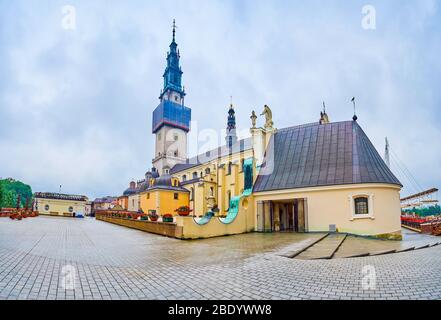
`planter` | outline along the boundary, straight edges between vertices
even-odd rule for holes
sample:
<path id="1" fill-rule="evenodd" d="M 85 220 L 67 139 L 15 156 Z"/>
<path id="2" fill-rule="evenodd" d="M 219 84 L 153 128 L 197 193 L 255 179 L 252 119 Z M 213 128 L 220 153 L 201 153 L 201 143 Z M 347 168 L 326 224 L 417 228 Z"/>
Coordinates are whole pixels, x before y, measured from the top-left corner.
<path id="1" fill-rule="evenodd" d="M 173 223 L 173 216 L 171 214 L 167 214 L 162 217 L 162 221 L 166 223 Z"/>
<path id="2" fill-rule="evenodd" d="M 158 216 L 154 216 L 153 215 L 149 216 L 150 220 L 154 222 L 156 222 L 158 220 Z"/>
<path id="3" fill-rule="evenodd" d="M 182 207 L 178 208 L 178 209 L 174 211 L 177 212 L 179 216 L 189 216 L 192 211 L 189 207 L 185 206 Z"/>

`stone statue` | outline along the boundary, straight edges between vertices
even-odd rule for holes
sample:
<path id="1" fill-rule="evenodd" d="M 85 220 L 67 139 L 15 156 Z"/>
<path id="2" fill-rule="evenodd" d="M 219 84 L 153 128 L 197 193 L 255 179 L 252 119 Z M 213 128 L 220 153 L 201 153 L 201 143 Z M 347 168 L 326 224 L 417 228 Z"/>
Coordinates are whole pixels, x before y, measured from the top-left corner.
<path id="1" fill-rule="evenodd" d="M 250 118 L 252 122 L 252 127 L 253 129 L 256 128 L 256 124 L 257 116 L 254 110 L 253 110 Z"/>
<path id="2" fill-rule="evenodd" d="M 272 117 L 272 112 L 270 108 L 266 105 L 264 106 L 264 110 L 261 115 L 265 115 L 265 119 L 266 119 L 264 127 L 268 129 L 268 128 L 272 128 L 274 123 L 273 124 Z"/>

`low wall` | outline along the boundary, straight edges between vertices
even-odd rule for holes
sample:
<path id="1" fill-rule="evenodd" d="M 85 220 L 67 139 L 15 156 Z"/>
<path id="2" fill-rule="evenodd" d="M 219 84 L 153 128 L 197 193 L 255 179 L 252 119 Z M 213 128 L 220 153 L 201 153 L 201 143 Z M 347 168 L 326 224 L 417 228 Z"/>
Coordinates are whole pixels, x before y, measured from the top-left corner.
<path id="1" fill-rule="evenodd" d="M 118 218 L 112 217 L 105 217 L 97 214 L 96 219 L 99 220 L 119 225 L 143 231 L 164 236 L 178 238 L 182 238 L 183 232 L 182 227 L 172 223 L 155 222 L 138 220 Z"/>

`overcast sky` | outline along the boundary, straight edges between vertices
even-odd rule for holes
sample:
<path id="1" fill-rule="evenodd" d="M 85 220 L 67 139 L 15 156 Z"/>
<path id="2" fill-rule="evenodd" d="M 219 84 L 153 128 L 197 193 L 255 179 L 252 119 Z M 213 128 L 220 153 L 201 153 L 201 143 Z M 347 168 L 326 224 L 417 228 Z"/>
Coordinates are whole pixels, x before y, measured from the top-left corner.
<path id="1" fill-rule="evenodd" d="M 258 1 L 223 0 L 175 1 L 91 1 L 0 0 L 0 177 L 12 177 L 30 183 L 35 191 L 58 192 L 60 184 L 64 193 L 84 194 L 91 197 L 121 194 L 131 178 L 141 179 L 151 164 L 154 140 L 151 131 L 151 113 L 158 103 L 167 50 L 171 40 L 171 28 L 173 17 L 178 23 L 177 37 L 184 74 L 183 80 L 187 93 L 186 102 L 199 129 L 211 128 L 219 131 L 225 127 L 229 100 L 233 95 L 239 131 L 250 127 L 249 115 L 253 109 L 260 112 L 266 103 L 272 108 L 275 126 L 279 128 L 317 121 L 324 100 L 331 121 L 350 120 L 353 114 L 350 98 L 357 97 L 359 122 L 382 156 L 385 136 L 389 138 L 393 154 L 392 169 L 406 187 L 402 193 L 416 192 L 418 188 L 441 187 L 441 9 L 439 1 Z M 362 28 L 363 5 L 372 5 L 376 10 L 376 30 Z M 61 11 L 66 4 L 76 8 L 76 29 L 63 29 L 66 15 Z M 408 168 L 420 186 L 410 182 L 397 165 L 396 157 Z"/>

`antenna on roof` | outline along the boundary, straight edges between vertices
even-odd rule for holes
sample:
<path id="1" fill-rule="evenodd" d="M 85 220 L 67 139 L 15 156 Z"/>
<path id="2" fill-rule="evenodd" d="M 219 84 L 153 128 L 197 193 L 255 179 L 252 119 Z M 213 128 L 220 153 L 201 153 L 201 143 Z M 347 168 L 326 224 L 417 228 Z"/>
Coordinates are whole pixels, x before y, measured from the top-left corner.
<path id="1" fill-rule="evenodd" d="M 388 139 L 386 136 L 385 141 L 385 154 L 384 159 L 386 163 L 386 164 L 390 169 L 390 148 Z"/>
<path id="2" fill-rule="evenodd" d="M 358 118 L 356 114 L 356 109 L 355 98 L 354 96 L 351 100 L 353 103 L 354 109 L 354 113 L 353 120 L 356 121 L 357 121 Z"/>

